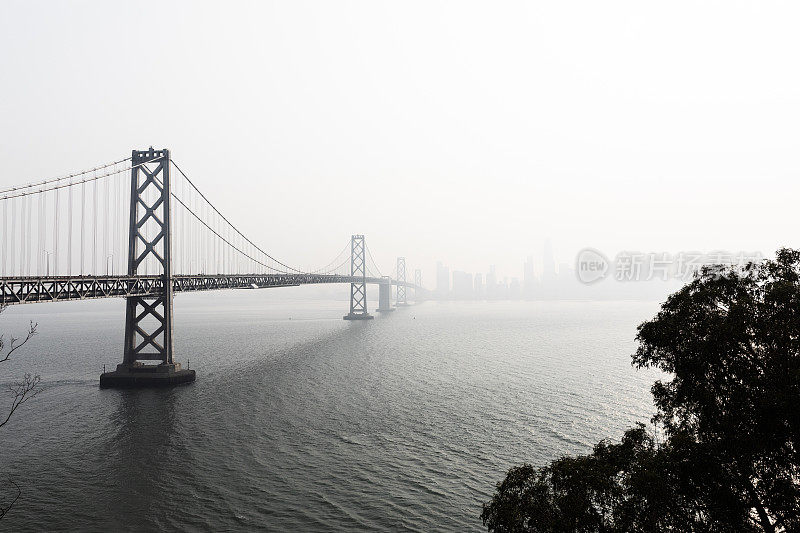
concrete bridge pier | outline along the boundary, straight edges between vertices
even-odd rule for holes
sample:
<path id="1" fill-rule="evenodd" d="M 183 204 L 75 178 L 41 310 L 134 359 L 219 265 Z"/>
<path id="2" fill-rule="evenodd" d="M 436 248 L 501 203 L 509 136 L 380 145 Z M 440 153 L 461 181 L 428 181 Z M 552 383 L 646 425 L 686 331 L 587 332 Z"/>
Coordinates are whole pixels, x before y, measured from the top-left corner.
<path id="1" fill-rule="evenodd" d="M 377 311 L 383 313 L 395 311 L 395 309 L 391 306 L 392 288 L 390 277 L 386 276 L 386 282 L 379 284 L 379 305 Z"/>

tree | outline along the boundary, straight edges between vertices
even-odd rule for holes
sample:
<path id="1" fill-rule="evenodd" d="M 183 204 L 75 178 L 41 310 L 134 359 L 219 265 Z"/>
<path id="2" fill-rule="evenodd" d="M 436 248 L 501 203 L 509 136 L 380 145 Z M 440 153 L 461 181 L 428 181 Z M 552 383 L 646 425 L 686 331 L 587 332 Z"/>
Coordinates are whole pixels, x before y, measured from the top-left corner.
<path id="1" fill-rule="evenodd" d="M 673 443 L 659 443 L 653 434 L 640 424 L 626 431 L 619 444 L 601 441 L 588 456 L 564 457 L 538 469 L 530 465 L 512 468 L 504 481 L 498 484 L 494 498 L 484 506 L 481 517 L 488 529 L 499 533 L 522 532 L 547 532 L 710 531 L 749 531 L 712 523 L 699 505 L 698 494 L 687 481 L 687 473 L 701 463 L 695 454 L 680 446 L 684 442 L 677 438 Z"/>
<path id="2" fill-rule="evenodd" d="M 666 300 L 655 318 L 639 326 L 633 363 L 637 368 L 654 367 L 671 374 L 671 380 L 655 382 L 652 392 L 657 410 L 652 422 L 664 438 L 659 441 L 641 425 L 626 432 L 620 444 L 599 443 L 590 456 L 565 457 L 537 470 L 529 465 L 512 469 L 480 516 L 490 531 L 791 531 L 800 529 L 800 385 L 800 251 L 780 249 L 775 259 L 742 269 L 711 267 Z"/>
<path id="3" fill-rule="evenodd" d="M 11 396 L 11 405 L 5 417 L 0 417 L 0 429 L 7 424 L 15 412 L 20 406 L 39 393 L 41 389 L 40 384 L 41 380 L 40 376 L 26 373 L 22 379 L 11 384 L 8 389 Z M 21 348 L 36 334 L 37 324 L 31 322 L 24 338 L 11 337 L 7 340 L 0 334 L 0 363 L 8 363 L 17 352 Z M 21 494 L 20 486 L 12 479 L 7 481 L 12 487 L 11 496 L 3 495 L 0 499 L 0 520 L 4 517 L 17 501 Z M 0 306 L 0 315 L 5 310 L 7 306 Z"/>

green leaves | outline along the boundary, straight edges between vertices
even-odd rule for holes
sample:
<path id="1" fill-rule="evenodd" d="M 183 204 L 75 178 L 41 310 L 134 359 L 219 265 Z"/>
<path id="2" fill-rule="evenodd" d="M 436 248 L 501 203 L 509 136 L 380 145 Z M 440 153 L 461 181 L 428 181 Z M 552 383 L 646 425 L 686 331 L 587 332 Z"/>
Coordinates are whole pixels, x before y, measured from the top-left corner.
<path id="1" fill-rule="evenodd" d="M 511 471 L 491 501 L 485 504 L 481 517 L 491 532 L 579 531 L 790 531 L 800 528 L 800 306 L 800 251 L 781 249 L 773 260 L 741 269 L 708 268 L 668 299 L 654 318 L 638 327 L 639 346 L 631 361 L 636 368 L 657 367 L 673 376 L 669 381 L 654 383 L 652 392 L 657 410 L 654 419 L 667 438 L 661 443 L 641 425 L 627 431 L 619 444 L 600 442 L 590 455 L 560 459 L 538 470 L 528 465 Z"/>

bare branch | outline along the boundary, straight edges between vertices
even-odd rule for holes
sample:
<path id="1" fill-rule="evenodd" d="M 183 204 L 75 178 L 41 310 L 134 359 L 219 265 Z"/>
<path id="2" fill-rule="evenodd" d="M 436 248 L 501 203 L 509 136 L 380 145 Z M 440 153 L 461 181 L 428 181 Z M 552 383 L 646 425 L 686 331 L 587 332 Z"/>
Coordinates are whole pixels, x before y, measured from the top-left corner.
<path id="1" fill-rule="evenodd" d="M 0 424 L 0 428 L 8 422 L 15 411 L 21 405 L 38 394 L 42 390 L 38 386 L 42 380 L 39 375 L 33 376 L 27 372 L 22 380 L 11 385 L 8 390 L 13 394 L 12 405 L 5 420 Z"/>
<path id="2" fill-rule="evenodd" d="M 31 321 L 29 327 L 29 329 L 25 338 L 21 343 L 17 344 L 19 339 L 11 336 L 9 350 L 4 357 L 0 359 L 0 363 L 8 361 L 12 354 L 18 349 L 25 345 L 32 337 L 36 335 L 38 324 Z M 0 334 L 0 351 L 1 353 L 5 343 L 1 335 Z"/>
<path id="3" fill-rule="evenodd" d="M 0 520 L 8 513 L 19 498 L 21 494 L 21 490 L 19 485 L 10 478 L 8 480 L 11 485 L 13 485 L 16 490 L 16 494 L 12 500 L 8 503 L 5 502 L 5 500 L 0 500 Z"/>
<path id="4" fill-rule="evenodd" d="M 5 419 L 0 424 L 0 428 L 8 423 L 15 411 L 24 403 L 38 394 L 42 390 L 39 386 L 41 379 L 39 375 L 33 376 L 27 372 L 22 380 L 10 385 L 8 389 L 12 395 L 11 407 Z M 3 355 L 7 344 L 0 334 L 0 363 L 8 361 L 14 352 L 26 344 L 37 332 L 37 325 L 31 320 L 26 337 L 20 343 L 18 338 L 11 337 L 8 346 L 8 351 Z M 9 512 L 21 496 L 21 490 L 19 486 L 13 479 L 8 478 L 9 485 L 14 487 L 15 495 L 9 500 L 3 495 L 0 499 L 0 521 Z M 0 314 L 8 307 L 0 304 Z"/>

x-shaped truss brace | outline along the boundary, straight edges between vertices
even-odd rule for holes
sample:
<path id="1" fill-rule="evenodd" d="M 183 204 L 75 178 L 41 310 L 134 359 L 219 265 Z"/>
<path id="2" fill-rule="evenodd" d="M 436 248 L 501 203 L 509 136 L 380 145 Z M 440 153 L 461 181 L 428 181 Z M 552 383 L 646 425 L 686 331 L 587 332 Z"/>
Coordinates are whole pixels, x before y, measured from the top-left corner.
<path id="1" fill-rule="evenodd" d="M 154 149 L 147 151 L 134 151 L 132 155 L 129 251 L 129 276 L 136 276 L 143 262 L 152 256 L 161 270 L 163 292 L 157 299 L 148 301 L 141 297 L 128 297 L 127 301 L 124 362 L 130 364 L 138 360 L 159 360 L 165 363 L 172 363 L 172 301 L 173 295 L 170 246 L 170 208 L 169 151 Z M 150 220 L 154 222 L 154 231 L 146 231 Z M 152 170 L 146 166 L 151 163 L 155 165 Z"/>

